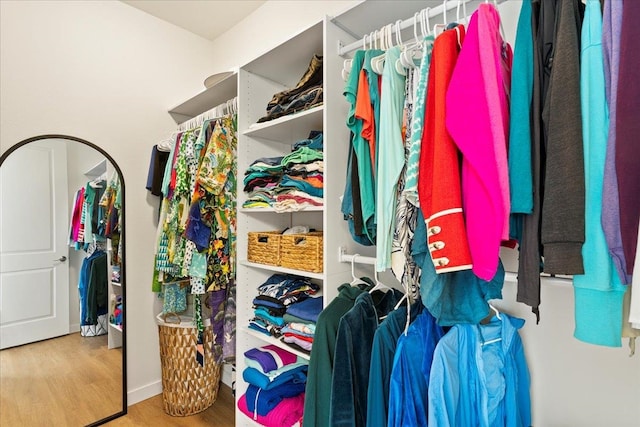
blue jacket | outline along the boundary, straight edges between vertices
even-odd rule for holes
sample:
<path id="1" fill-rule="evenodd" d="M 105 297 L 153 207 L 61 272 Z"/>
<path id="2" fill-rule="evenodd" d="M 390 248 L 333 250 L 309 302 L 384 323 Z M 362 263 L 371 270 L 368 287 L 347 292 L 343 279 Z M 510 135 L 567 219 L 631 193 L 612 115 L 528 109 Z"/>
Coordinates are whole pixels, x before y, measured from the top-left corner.
<path id="1" fill-rule="evenodd" d="M 403 305 L 390 313 L 387 317 L 379 326 L 374 335 L 370 367 L 367 400 L 367 427 L 387 427 L 389 400 L 389 391 L 392 369 L 398 340 L 404 330 L 407 316 L 407 305 Z M 411 305 L 410 316 L 410 322 L 414 321 L 417 316 L 423 311 L 423 306 L 420 300 Z"/>
<path id="2" fill-rule="evenodd" d="M 517 330 L 523 326 L 524 320 L 501 313 L 501 321 L 495 317 L 487 324 L 461 324 L 453 326 L 447 334 L 441 339 L 436 347 L 431 368 L 428 395 L 428 426 L 465 427 L 469 426 L 482 427 L 495 426 L 526 427 L 531 426 L 530 389 L 530 379 L 521 339 Z"/>
<path id="3" fill-rule="evenodd" d="M 402 334 L 398 341 L 392 370 L 389 394 L 389 405 L 388 426 L 426 426 L 428 418 L 428 392 L 430 370 L 435 347 L 444 334 L 442 329 L 427 310 L 423 311 L 409 327 L 406 335 Z"/>

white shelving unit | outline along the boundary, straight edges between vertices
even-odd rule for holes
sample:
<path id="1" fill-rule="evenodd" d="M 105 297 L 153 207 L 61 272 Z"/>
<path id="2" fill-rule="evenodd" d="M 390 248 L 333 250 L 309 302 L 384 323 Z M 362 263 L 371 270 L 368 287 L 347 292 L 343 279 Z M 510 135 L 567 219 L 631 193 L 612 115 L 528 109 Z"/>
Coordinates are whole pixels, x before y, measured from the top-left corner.
<path id="1" fill-rule="evenodd" d="M 341 79 L 342 60 L 337 55 L 338 37 L 351 42 L 353 38 L 326 19 L 306 29 L 260 57 L 239 68 L 238 81 L 239 114 L 238 119 L 238 171 L 241 175 L 255 159 L 262 157 L 282 156 L 290 153 L 295 142 L 307 138 L 311 130 L 322 130 L 324 145 L 324 205 L 295 212 L 279 213 L 272 208 L 240 208 L 248 196 L 240 189 L 238 194 L 237 249 L 238 256 L 237 279 L 238 286 L 237 309 L 236 367 L 238 375 L 236 396 L 237 400 L 245 393 L 247 385 L 241 380 L 244 367 L 244 352 L 251 348 L 272 344 L 305 358 L 310 356 L 274 338 L 248 328 L 248 322 L 253 316 L 252 301 L 257 295 L 257 287 L 274 273 L 288 273 L 307 277 L 320 286 L 325 307 L 336 296 L 339 285 L 350 281 L 350 265 L 338 261 L 338 247 L 365 254 L 366 248 L 357 249 L 350 235 L 340 209 L 345 180 L 349 135 L 344 122 L 347 112 L 347 105 L 342 96 L 344 83 Z M 294 225 L 305 225 L 324 232 L 323 245 L 324 261 L 323 272 L 315 273 L 246 261 L 248 247 L 247 232 L 281 230 Z M 267 104 L 274 94 L 295 86 L 306 70 L 314 53 L 323 55 L 323 104 L 302 112 L 257 124 L 258 119 L 265 115 Z M 252 426 L 256 423 L 237 410 L 236 426 Z"/>

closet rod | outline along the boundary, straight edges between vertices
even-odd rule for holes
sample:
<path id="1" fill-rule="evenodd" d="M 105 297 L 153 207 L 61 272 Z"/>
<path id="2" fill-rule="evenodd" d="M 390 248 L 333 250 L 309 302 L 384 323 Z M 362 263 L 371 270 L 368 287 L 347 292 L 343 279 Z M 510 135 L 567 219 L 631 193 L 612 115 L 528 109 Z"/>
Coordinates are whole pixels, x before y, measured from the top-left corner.
<path id="1" fill-rule="evenodd" d="M 352 263 L 350 262 L 361 264 L 376 265 L 376 257 L 371 257 L 351 254 L 347 254 L 344 247 L 339 247 L 338 261 L 342 263 Z"/>
<path id="2" fill-rule="evenodd" d="M 236 96 L 223 103 L 220 104 L 206 111 L 179 124 L 178 129 L 180 132 L 200 126 L 205 120 L 209 119 L 214 120 L 232 112 L 237 111 L 237 96 Z M 223 112 L 219 112 L 221 108 Z"/>
<path id="3" fill-rule="evenodd" d="M 447 11 L 458 8 L 459 1 L 455 0 L 448 0 L 450 1 L 445 1 L 440 5 L 429 9 L 428 17 L 431 18 L 442 14 L 446 7 Z M 362 38 L 349 44 L 339 46 L 338 53 L 341 56 L 356 50 L 362 48 L 363 44 Z M 413 27 L 416 22 L 414 16 L 400 22 L 400 30 L 402 30 Z M 476 1 L 474 0 L 460 0 L 460 6 Z M 498 4 L 502 3 L 507 0 L 491 0 L 487 1 Z M 392 33 L 395 34 L 396 30 L 396 26 L 392 26 Z"/>

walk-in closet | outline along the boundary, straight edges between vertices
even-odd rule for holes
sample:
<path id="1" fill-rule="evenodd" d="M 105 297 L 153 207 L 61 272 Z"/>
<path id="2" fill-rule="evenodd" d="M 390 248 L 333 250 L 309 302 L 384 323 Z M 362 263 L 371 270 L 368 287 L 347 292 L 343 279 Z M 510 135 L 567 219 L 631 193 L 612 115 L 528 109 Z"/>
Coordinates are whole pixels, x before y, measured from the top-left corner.
<path id="1" fill-rule="evenodd" d="M 634 23 L 640 12 L 635 0 L 546 0 L 144 1 L 41 2 L 0 1 L 1 84 L 0 145 L 2 181 L 0 293 L 0 425 L 43 424 L 36 416 L 50 410 L 56 425 L 383 426 L 636 426 L 640 417 L 640 298 L 638 228 L 640 221 L 637 84 L 639 38 Z M 116 395 L 120 403 L 104 413 L 90 412 L 91 398 L 73 408 L 65 391 L 40 394 L 31 414 L 23 385 L 49 374 L 45 361 L 27 369 L 28 350 L 52 344 L 52 367 L 66 373 L 63 354 L 73 331 L 84 341 L 104 340 L 106 354 L 95 367 L 96 373 L 119 363 L 117 384 L 101 387 L 83 373 L 82 395 Z M 55 283 L 63 263 L 68 270 L 68 315 L 58 334 L 33 338 L 34 344 L 14 342 L 13 324 L 27 325 L 25 305 L 44 313 L 54 306 L 39 296 L 8 301 L 23 270 L 12 258 L 24 250 L 23 237 L 36 245 L 42 273 Z M 58 194 L 34 183 L 36 176 L 48 177 L 56 155 L 37 145 L 43 136 L 66 146 L 65 220 L 46 213 Z M 64 251 L 48 250 L 44 233 L 53 226 L 64 230 Z M 23 370 L 39 374 L 16 382 L 13 373 Z M 5 209 L 19 201 L 23 214 Z M 97 349 L 83 345 L 82 360 Z M 37 295 L 44 288 L 22 280 Z M 16 181 L 8 173 L 22 170 Z"/>

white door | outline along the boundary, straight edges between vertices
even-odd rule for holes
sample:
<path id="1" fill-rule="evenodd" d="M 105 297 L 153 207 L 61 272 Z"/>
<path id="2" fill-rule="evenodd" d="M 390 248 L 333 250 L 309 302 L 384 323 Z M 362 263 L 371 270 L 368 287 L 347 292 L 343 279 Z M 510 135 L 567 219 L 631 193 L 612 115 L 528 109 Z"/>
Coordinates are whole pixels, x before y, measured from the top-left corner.
<path id="1" fill-rule="evenodd" d="M 68 242 L 69 212 L 68 200 L 66 143 L 60 140 L 34 141 L 21 147 L 9 155 L 0 168 L 0 349 L 12 347 L 69 333 L 69 295 Z"/>

